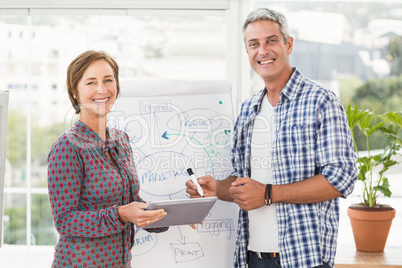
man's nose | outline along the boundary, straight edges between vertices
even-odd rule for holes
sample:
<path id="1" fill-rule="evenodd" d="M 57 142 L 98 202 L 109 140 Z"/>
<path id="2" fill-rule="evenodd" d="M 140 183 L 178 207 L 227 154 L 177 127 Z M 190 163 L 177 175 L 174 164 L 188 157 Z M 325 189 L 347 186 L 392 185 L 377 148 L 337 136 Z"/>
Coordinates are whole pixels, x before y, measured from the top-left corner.
<path id="1" fill-rule="evenodd" d="M 269 53 L 269 47 L 266 45 L 261 45 L 259 49 L 259 54 L 264 56 L 265 55 Z"/>

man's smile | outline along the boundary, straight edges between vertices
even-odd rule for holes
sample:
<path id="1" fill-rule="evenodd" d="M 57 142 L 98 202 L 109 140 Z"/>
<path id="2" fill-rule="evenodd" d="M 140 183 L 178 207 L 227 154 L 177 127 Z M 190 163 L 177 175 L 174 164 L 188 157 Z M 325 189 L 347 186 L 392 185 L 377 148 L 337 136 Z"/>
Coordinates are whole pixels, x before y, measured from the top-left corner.
<path id="1" fill-rule="evenodd" d="M 269 60 L 262 61 L 258 61 L 257 60 L 258 64 L 263 65 L 267 64 L 272 63 L 276 60 L 274 59 L 267 59 Z"/>

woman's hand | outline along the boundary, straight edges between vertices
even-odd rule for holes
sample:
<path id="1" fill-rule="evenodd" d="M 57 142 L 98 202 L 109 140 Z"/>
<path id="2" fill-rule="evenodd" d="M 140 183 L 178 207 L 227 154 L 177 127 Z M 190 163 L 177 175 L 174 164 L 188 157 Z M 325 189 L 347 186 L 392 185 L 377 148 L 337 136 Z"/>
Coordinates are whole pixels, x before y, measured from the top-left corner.
<path id="1" fill-rule="evenodd" d="M 165 217 L 168 214 L 163 209 L 151 210 L 148 211 L 144 210 L 148 207 L 148 203 L 133 202 L 126 205 L 120 206 L 118 209 L 119 216 L 121 220 L 125 222 L 128 221 L 133 223 L 137 225 L 138 227 L 143 228 Z"/>

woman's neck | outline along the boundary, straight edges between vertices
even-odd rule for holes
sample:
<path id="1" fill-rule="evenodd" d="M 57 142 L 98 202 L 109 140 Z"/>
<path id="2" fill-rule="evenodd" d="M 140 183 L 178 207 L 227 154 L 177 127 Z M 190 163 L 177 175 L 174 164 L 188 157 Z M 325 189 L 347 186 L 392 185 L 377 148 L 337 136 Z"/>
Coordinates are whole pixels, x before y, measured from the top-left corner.
<path id="1" fill-rule="evenodd" d="M 96 132 L 99 136 L 105 140 L 106 140 L 107 118 L 106 116 L 102 117 L 91 118 L 85 117 L 87 116 L 80 115 L 80 121 L 88 126 L 92 131 Z"/>

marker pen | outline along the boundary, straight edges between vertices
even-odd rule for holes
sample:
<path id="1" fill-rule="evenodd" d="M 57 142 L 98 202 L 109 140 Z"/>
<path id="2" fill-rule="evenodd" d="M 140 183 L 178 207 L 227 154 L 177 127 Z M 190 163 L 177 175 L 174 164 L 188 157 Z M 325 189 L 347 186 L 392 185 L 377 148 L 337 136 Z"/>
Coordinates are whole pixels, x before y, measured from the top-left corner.
<path id="1" fill-rule="evenodd" d="M 194 174 L 191 168 L 188 168 L 187 171 L 192 181 L 197 187 L 197 191 L 203 198 L 204 196 L 204 194 L 202 188 L 198 182 L 197 179 Z"/>

